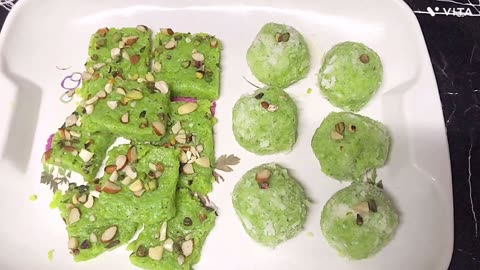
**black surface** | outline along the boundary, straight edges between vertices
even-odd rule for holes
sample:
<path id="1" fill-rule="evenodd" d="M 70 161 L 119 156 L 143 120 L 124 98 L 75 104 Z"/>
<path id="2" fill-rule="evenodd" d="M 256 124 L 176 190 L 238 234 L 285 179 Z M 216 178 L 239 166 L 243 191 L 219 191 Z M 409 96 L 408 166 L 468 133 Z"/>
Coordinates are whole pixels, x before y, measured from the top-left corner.
<path id="1" fill-rule="evenodd" d="M 480 270 L 480 223 L 475 222 L 480 220 L 480 88 L 480 13 L 472 6 L 465 5 L 468 0 L 457 0 L 458 3 L 448 3 L 441 0 L 404 0 L 415 11 L 426 11 L 428 7 L 434 8 L 439 7 L 441 12 L 443 8 L 469 8 L 472 14 L 479 14 L 477 17 L 470 16 L 460 17 L 451 15 L 447 16 L 442 15 L 416 14 L 421 26 L 431 58 L 437 80 L 447 131 L 450 151 L 453 181 L 455 230 L 455 238 L 453 255 L 449 270 Z M 0 28 L 3 24 L 7 11 L 0 7 Z M 480 0 L 470 0 L 476 6 L 480 11 Z"/>

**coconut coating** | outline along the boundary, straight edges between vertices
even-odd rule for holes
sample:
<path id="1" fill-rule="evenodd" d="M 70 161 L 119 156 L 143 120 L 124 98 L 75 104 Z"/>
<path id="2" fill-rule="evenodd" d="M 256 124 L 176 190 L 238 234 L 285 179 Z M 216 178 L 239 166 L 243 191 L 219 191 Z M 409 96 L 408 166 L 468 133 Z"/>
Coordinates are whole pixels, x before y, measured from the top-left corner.
<path id="1" fill-rule="evenodd" d="M 393 205 L 385 196 L 382 190 L 373 184 L 362 182 L 355 182 L 350 186 L 345 188 L 335 193 L 324 206 L 321 217 L 321 229 L 324 236 L 330 245 L 342 256 L 356 260 L 367 258 L 379 252 L 384 246 L 388 244 L 393 237 L 398 225 L 398 215 Z"/>
<path id="2" fill-rule="evenodd" d="M 342 109 L 356 112 L 365 106 L 378 89 L 382 82 L 383 70 L 382 63 L 379 56 L 375 51 L 363 44 L 354 42 L 344 42 L 334 46 L 326 55 L 318 76 L 318 81 L 322 94 L 329 100 L 331 104 Z"/>
<path id="3" fill-rule="evenodd" d="M 248 235 L 254 240 L 266 246 L 274 247 L 283 242 L 294 237 L 302 230 L 306 220 L 307 210 L 307 200 L 304 192 L 301 186 L 288 174 L 287 170 L 273 163 L 260 165 L 248 171 L 235 186 L 232 197 L 233 205 Z M 267 181 L 264 181 L 267 185 L 260 183 L 257 178 L 257 174 L 267 169 L 271 174 Z"/>
<path id="4" fill-rule="evenodd" d="M 294 28 L 287 25 L 271 23 L 264 25 L 247 51 L 247 62 L 252 72 L 259 81 L 267 85 L 281 87 L 285 87 L 305 77 L 309 71 L 310 65 L 310 54 L 306 43 L 302 35 Z"/>
<path id="5" fill-rule="evenodd" d="M 319 161 L 323 172 L 327 175 L 338 180 L 357 180 L 369 170 L 383 166 L 387 161 L 390 145 L 390 137 L 387 129 L 383 124 L 367 117 L 348 112 L 332 112 L 325 118 L 320 126 L 316 131 L 312 139 L 311 146 L 315 155 Z"/>
<path id="6" fill-rule="evenodd" d="M 236 139 L 239 144 L 248 151 L 261 155 L 272 154 L 291 150 L 296 140 L 298 121 L 296 104 L 286 92 L 279 88 L 266 87 L 258 90 L 251 94 L 243 96 L 237 101 L 233 109 L 233 132 Z"/>

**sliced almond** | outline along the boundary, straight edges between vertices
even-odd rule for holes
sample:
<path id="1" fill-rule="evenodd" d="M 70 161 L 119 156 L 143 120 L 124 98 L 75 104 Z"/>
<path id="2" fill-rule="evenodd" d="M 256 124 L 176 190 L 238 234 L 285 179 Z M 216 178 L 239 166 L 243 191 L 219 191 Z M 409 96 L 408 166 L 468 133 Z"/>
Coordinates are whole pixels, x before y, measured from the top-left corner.
<path id="1" fill-rule="evenodd" d="M 163 244 L 164 249 L 165 249 L 171 252 L 173 251 L 173 246 L 174 242 L 173 240 L 169 238 L 168 240 L 167 238 Z"/>
<path id="2" fill-rule="evenodd" d="M 101 36 L 105 36 L 109 31 L 109 28 L 105 27 L 103 28 L 98 29 L 96 33 Z"/>
<path id="3" fill-rule="evenodd" d="M 83 72 L 82 75 L 82 81 L 84 81 L 84 82 L 89 80 L 92 79 L 92 74 L 91 74 L 87 72 Z"/>
<path id="4" fill-rule="evenodd" d="M 70 249 L 74 249 L 78 248 L 78 238 L 74 237 L 71 237 L 68 242 L 68 248 Z"/>
<path id="5" fill-rule="evenodd" d="M 215 38 L 215 40 L 210 41 L 210 47 L 213 48 L 217 48 L 218 44 L 218 42 Z"/>
<path id="6" fill-rule="evenodd" d="M 182 168 L 182 171 L 186 174 L 193 174 L 194 172 L 193 165 L 189 163 L 185 164 Z"/>
<path id="7" fill-rule="evenodd" d="M 89 151 L 85 149 L 81 149 L 79 155 L 80 158 L 85 162 L 87 162 L 91 160 L 94 155 L 94 153 L 90 152 Z"/>
<path id="8" fill-rule="evenodd" d="M 158 261 L 160 261 L 162 259 L 163 255 L 163 250 L 164 250 L 163 246 L 155 246 L 157 247 L 153 247 L 149 248 L 148 252 L 148 256 L 152 259 Z"/>
<path id="9" fill-rule="evenodd" d="M 164 81 L 157 81 L 155 84 L 155 88 L 159 90 L 162 94 L 167 94 L 169 90 L 168 84 Z"/>
<path id="10" fill-rule="evenodd" d="M 362 214 L 360 215 L 365 215 L 369 213 L 370 212 L 368 204 L 368 202 L 364 201 L 354 206 L 353 209 L 356 212 Z"/>
<path id="11" fill-rule="evenodd" d="M 115 163 L 117 170 L 122 170 L 127 164 L 127 160 L 128 162 L 127 156 L 123 155 L 118 155 L 120 156 L 117 156 Z"/>
<path id="12" fill-rule="evenodd" d="M 110 181 L 106 181 L 104 186 L 102 190 L 102 191 L 106 193 L 113 194 L 117 193 L 121 191 L 121 187 L 114 183 Z"/>
<path id="13" fill-rule="evenodd" d="M 98 101 L 98 97 L 96 96 L 95 96 L 91 98 L 86 101 L 85 104 L 90 105 L 96 103 Z"/>
<path id="14" fill-rule="evenodd" d="M 117 167 L 114 165 L 107 165 L 104 169 L 104 170 L 107 174 L 111 174 L 117 170 Z"/>
<path id="15" fill-rule="evenodd" d="M 340 134 L 334 130 L 332 130 L 330 134 L 330 137 L 334 140 L 342 140 L 344 138 L 343 135 Z"/>
<path id="16" fill-rule="evenodd" d="M 94 110 L 94 106 L 92 105 L 87 105 L 85 108 L 85 113 L 88 115 L 92 114 Z"/>
<path id="17" fill-rule="evenodd" d="M 122 58 L 128 61 L 130 61 L 130 56 L 127 51 L 123 51 L 122 54 Z"/>
<path id="18" fill-rule="evenodd" d="M 69 222 L 69 224 L 73 224 L 79 221 L 81 216 L 80 212 L 78 208 L 72 208 L 70 211 L 68 220 Z"/>
<path id="19" fill-rule="evenodd" d="M 204 156 L 205 157 L 201 157 L 195 160 L 195 163 L 203 167 L 210 167 L 210 162 L 208 157 Z"/>
<path id="20" fill-rule="evenodd" d="M 116 236 L 118 227 L 114 225 L 106 229 L 101 236 L 101 242 L 104 243 L 110 242 L 110 241 Z"/>
<path id="21" fill-rule="evenodd" d="M 78 199 L 79 202 L 81 203 L 85 203 L 87 200 L 87 195 L 86 194 L 82 194 Z"/>
<path id="22" fill-rule="evenodd" d="M 78 194 L 76 194 L 72 196 L 72 201 L 73 205 L 78 205 L 79 203 L 78 198 Z"/>
<path id="23" fill-rule="evenodd" d="M 75 125 L 77 120 L 77 115 L 73 114 L 72 114 L 66 118 L 65 123 L 65 127 L 69 127 Z"/>
<path id="24" fill-rule="evenodd" d="M 174 49 L 177 45 L 177 41 L 173 39 L 172 39 L 166 43 L 164 47 L 165 49 L 169 50 Z"/>
<path id="25" fill-rule="evenodd" d="M 173 134 L 178 134 L 178 132 L 182 129 L 181 124 L 180 122 L 176 122 L 172 127 L 171 129 Z"/>
<path id="26" fill-rule="evenodd" d="M 126 124 L 129 122 L 129 113 L 127 112 L 125 112 L 121 117 L 120 119 L 121 123 Z"/>
<path id="27" fill-rule="evenodd" d="M 181 163 L 185 164 L 186 163 L 188 162 L 188 158 L 186 153 L 183 151 L 182 151 L 180 159 Z"/>
<path id="28" fill-rule="evenodd" d="M 133 179 L 128 176 L 127 176 L 120 182 L 124 185 L 128 185 L 131 184 L 131 183 Z"/>
<path id="29" fill-rule="evenodd" d="M 181 246 L 181 249 L 184 256 L 187 257 L 191 255 L 193 251 L 193 248 L 194 244 L 192 239 L 189 240 L 184 242 L 183 242 Z"/>
<path id="30" fill-rule="evenodd" d="M 192 54 L 192 59 L 194 59 L 196 61 L 203 62 L 205 59 L 204 55 L 202 53 L 196 52 Z"/>
<path id="31" fill-rule="evenodd" d="M 161 172 L 165 171 L 164 170 L 164 166 L 163 164 L 159 162 L 159 163 L 156 164 L 156 171 Z"/>
<path id="32" fill-rule="evenodd" d="M 160 72 L 162 68 L 162 64 L 160 62 L 156 62 L 156 60 L 153 65 L 153 71 L 156 72 Z"/>
<path id="33" fill-rule="evenodd" d="M 188 102 L 182 105 L 178 108 L 178 112 L 181 116 L 182 115 L 188 114 L 194 111 L 198 108 L 198 104 L 193 102 Z"/>
<path id="34" fill-rule="evenodd" d="M 91 215 L 89 217 L 89 221 L 94 222 L 96 220 L 95 216 Z"/>
<path id="35" fill-rule="evenodd" d="M 149 82 L 154 82 L 155 80 L 154 75 L 149 72 L 145 75 L 145 79 Z"/>
<path id="36" fill-rule="evenodd" d="M 69 132 L 71 136 L 78 138 L 82 137 L 81 136 L 81 134 L 79 132 L 75 131 L 74 132 L 73 130 Z"/>
<path id="37" fill-rule="evenodd" d="M 111 58 L 116 58 L 120 56 L 121 54 L 121 49 L 119 48 L 115 48 L 111 49 Z"/>
<path id="38" fill-rule="evenodd" d="M 134 55 L 130 57 L 130 60 L 131 64 L 135 64 L 138 63 L 140 59 L 140 55 L 136 54 L 138 55 Z"/>
<path id="39" fill-rule="evenodd" d="M 105 66 L 107 64 L 103 63 L 97 63 L 92 66 L 94 70 L 98 70 Z"/>
<path id="40" fill-rule="evenodd" d="M 130 91 L 126 94 L 126 97 L 132 100 L 139 100 L 143 98 L 143 93 L 140 91 L 135 89 Z"/>
<path id="41" fill-rule="evenodd" d="M 116 93 L 117 93 L 121 95 L 126 95 L 126 91 L 122 88 L 121 87 L 117 87 L 116 89 Z"/>
<path id="42" fill-rule="evenodd" d="M 107 105 L 110 109 L 115 110 L 117 108 L 118 104 L 118 102 L 116 101 L 107 101 Z"/>
<path id="43" fill-rule="evenodd" d="M 261 171 L 257 172 L 256 177 L 256 181 L 260 183 L 263 183 L 268 182 L 271 176 L 271 171 L 267 169 L 262 169 Z"/>
<path id="44" fill-rule="evenodd" d="M 113 182 L 117 181 L 118 177 L 119 177 L 119 173 L 116 171 L 115 171 L 110 175 L 109 180 L 109 181 Z"/>
<path id="45" fill-rule="evenodd" d="M 94 197 L 90 194 L 89 193 L 88 198 L 84 205 L 87 208 L 92 208 L 94 203 Z"/>
<path id="46" fill-rule="evenodd" d="M 184 256 L 180 254 L 179 256 L 178 254 L 177 261 L 180 266 L 184 264 L 185 260 L 185 256 Z"/>
<path id="47" fill-rule="evenodd" d="M 137 172 L 130 166 L 127 167 L 129 168 L 125 171 L 126 175 L 132 179 L 135 179 L 137 176 Z"/>
<path id="48" fill-rule="evenodd" d="M 128 150 L 127 155 L 127 159 L 129 163 L 132 163 L 137 161 L 137 156 L 138 158 L 137 151 L 137 150 L 135 146 L 131 146 Z"/>
<path id="49" fill-rule="evenodd" d="M 186 142 L 186 134 L 179 134 L 174 137 L 177 142 L 181 144 L 185 144 Z"/>
<path id="50" fill-rule="evenodd" d="M 163 136 L 165 134 L 166 130 L 165 131 L 165 126 L 162 122 L 156 121 L 152 123 L 152 127 L 154 131 L 157 136 Z"/>
<path id="51" fill-rule="evenodd" d="M 104 91 L 108 94 L 112 92 L 113 88 L 113 84 L 111 83 L 107 83 L 104 88 Z"/>
<path id="52" fill-rule="evenodd" d="M 161 226 L 160 231 L 160 233 L 159 240 L 162 241 L 166 240 L 167 234 L 167 223 L 168 222 L 164 221 Z"/>
<path id="53" fill-rule="evenodd" d="M 132 192 L 136 192 L 141 190 L 142 188 L 143 190 L 143 182 L 139 179 L 133 182 L 133 183 L 129 185 L 129 188 Z"/>
<path id="54" fill-rule="evenodd" d="M 156 165 L 152 163 L 151 164 L 150 162 L 149 167 L 151 171 L 156 171 Z"/>
<path id="55" fill-rule="evenodd" d="M 142 189 L 133 193 L 136 197 L 141 197 L 144 193 L 146 190 L 144 189 Z"/>
<path id="56" fill-rule="evenodd" d="M 204 149 L 204 146 L 200 144 L 196 146 L 196 151 L 197 149 L 198 153 L 202 153 Z"/>
<path id="57" fill-rule="evenodd" d="M 163 34 L 168 35 L 173 35 L 174 33 L 174 31 L 170 28 L 160 28 L 160 32 Z"/>
<path id="58" fill-rule="evenodd" d="M 89 238 L 92 243 L 96 243 L 98 240 L 98 239 L 95 233 L 91 233 L 89 237 Z"/>
<path id="59" fill-rule="evenodd" d="M 130 46 L 136 43 L 139 38 L 138 36 L 127 36 L 129 37 L 124 37 L 123 40 L 125 44 L 125 45 Z"/>
<path id="60" fill-rule="evenodd" d="M 135 28 L 138 30 L 142 32 L 144 32 L 148 31 L 148 27 L 144 25 L 139 25 Z"/>

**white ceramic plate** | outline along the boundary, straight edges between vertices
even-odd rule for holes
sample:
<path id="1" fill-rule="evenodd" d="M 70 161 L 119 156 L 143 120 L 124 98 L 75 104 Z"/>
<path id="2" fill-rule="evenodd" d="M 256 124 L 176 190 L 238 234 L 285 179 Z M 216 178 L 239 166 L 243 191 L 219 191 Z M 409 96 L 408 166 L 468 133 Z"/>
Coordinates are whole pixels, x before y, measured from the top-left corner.
<path id="1" fill-rule="evenodd" d="M 99 1 L 21 0 L 11 13 L 1 34 L 0 53 L 0 83 L 2 95 L 0 138 L 2 158 L 0 165 L 2 194 L 0 198 L 0 269 L 133 269 L 126 250 L 119 249 L 90 262 L 75 265 L 68 253 L 66 231 L 57 211 L 48 208 L 52 193 L 39 183 L 41 168 L 40 160 L 47 138 L 73 109 L 75 105 L 59 103 L 61 80 L 73 71 L 82 71 L 90 35 L 101 26 L 132 26 L 144 24 L 152 28 L 171 27 L 178 31 L 215 33 L 224 42 L 221 97 L 218 102 L 218 123 L 215 127 L 217 155 L 234 153 L 242 159 L 234 172 L 224 174 L 226 182 L 216 185 L 211 197 L 220 209 L 216 225 L 204 248 L 201 261 L 196 268 L 200 270 L 297 269 L 307 270 L 316 269 L 410 269 L 446 269 L 450 260 L 453 243 L 453 211 L 449 155 L 440 101 L 432 68 L 420 28 L 413 14 L 405 4 L 399 0 L 303 1 L 273 1 L 263 0 L 238 2 L 213 0 L 202 3 L 190 1 L 118 0 Z M 384 62 L 384 84 L 361 114 L 380 120 L 388 126 L 393 136 L 393 145 L 388 165 L 379 170 L 379 175 L 400 213 L 400 225 L 394 240 L 372 259 L 351 262 L 341 258 L 327 244 L 320 231 L 319 221 L 322 207 L 333 193 L 346 186 L 323 175 L 310 147 L 311 136 L 326 115 L 335 108 L 319 95 L 315 80 L 324 53 L 334 44 L 348 40 L 364 42 L 378 52 Z M 242 77 L 255 81 L 248 68 L 245 58 L 247 48 L 262 25 L 271 21 L 289 24 L 301 31 L 308 41 L 312 55 L 312 66 L 308 78 L 286 89 L 298 103 L 300 122 L 298 141 L 293 151 L 287 154 L 259 157 L 245 151 L 234 141 L 231 126 L 231 108 L 240 95 L 255 90 Z M 283 164 L 300 181 L 313 201 L 304 231 L 297 237 L 273 249 L 262 247 L 251 240 L 244 231 L 232 208 L 230 197 L 233 187 L 244 172 L 254 166 L 273 161 Z M 47 260 L 47 251 L 55 249 L 53 262 Z M 72 66 L 68 71 L 57 70 L 55 66 Z M 30 194 L 38 194 L 38 201 L 29 201 Z M 307 95 L 308 87 L 315 91 Z"/>

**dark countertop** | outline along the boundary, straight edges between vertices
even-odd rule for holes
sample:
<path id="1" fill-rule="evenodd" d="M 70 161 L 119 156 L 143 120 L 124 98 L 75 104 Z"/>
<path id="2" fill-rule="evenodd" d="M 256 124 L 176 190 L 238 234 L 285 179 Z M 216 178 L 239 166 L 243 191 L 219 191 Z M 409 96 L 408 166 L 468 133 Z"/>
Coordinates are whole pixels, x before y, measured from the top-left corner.
<path id="1" fill-rule="evenodd" d="M 449 270 L 480 270 L 480 101 L 480 11 L 480 0 L 463 0 L 404 0 L 415 11 L 435 11 L 435 7 L 439 7 L 438 12 L 448 11 L 449 15 L 438 15 L 432 16 L 427 13 L 416 13 L 422 29 L 431 58 L 441 98 L 449 145 L 453 180 L 455 235 L 453 255 Z M 0 6 L 0 30 L 8 12 Z M 463 9 L 463 13 L 469 16 L 458 16 L 452 15 L 453 11 L 459 11 L 458 7 Z"/>

